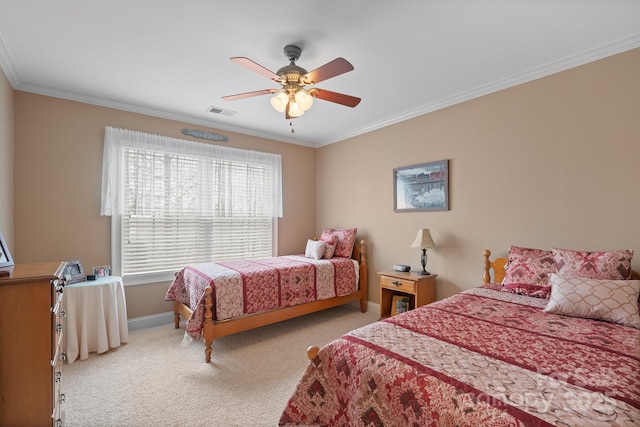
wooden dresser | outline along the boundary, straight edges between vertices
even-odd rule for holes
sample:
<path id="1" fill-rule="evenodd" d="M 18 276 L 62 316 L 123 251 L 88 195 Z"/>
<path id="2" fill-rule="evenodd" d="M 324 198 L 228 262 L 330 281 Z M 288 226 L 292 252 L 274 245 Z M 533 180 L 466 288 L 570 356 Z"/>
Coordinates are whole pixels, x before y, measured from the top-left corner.
<path id="1" fill-rule="evenodd" d="M 65 396 L 61 391 L 61 371 L 64 354 L 62 350 L 62 323 L 59 318 L 65 315 L 61 310 L 61 305 L 64 287 L 54 274 L 61 262 L 15 265 L 9 277 L 0 277 L 0 426 L 50 426 L 58 427 L 63 425 L 64 415 L 61 406 Z"/>

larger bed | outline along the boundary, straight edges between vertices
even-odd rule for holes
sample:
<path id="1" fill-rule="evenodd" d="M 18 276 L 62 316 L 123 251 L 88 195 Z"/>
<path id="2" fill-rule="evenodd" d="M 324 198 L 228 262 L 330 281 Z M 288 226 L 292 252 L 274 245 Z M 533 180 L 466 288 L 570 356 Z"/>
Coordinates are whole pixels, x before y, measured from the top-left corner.
<path id="1" fill-rule="evenodd" d="M 507 259 L 490 260 L 490 252 L 485 250 L 484 284 L 448 298 L 352 331 L 319 350 L 310 348 L 311 361 L 282 413 L 279 425 L 333 426 L 639 426 L 640 422 L 640 320 L 638 313 L 640 281 L 560 276 L 557 264 L 541 256 L 537 268 L 551 268 L 545 287 L 526 283 L 509 288 L 502 285 Z M 553 304 L 572 298 L 567 292 L 559 300 L 557 292 L 568 289 L 563 280 L 578 283 L 576 290 L 615 287 L 630 295 L 591 316 L 609 321 L 582 317 L 579 313 L 554 314 Z M 593 309 L 597 292 L 575 301 L 574 308 L 584 303 Z M 607 318 L 606 310 L 617 311 L 621 306 L 629 312 L 627 318 Z M 626 279 L 639 279 L 628 264 L 620 270 Z M 518 272 L 525 275 L 531 272 L 529 265 Z M 510 265 L 512 274 L 517 274 L 518 267 Z"/>
<path id="2" fill-rule="evenodd" d="M 365 312 L 367 304 L 367 264 L 365 241 L 361 240 L 355 245 L 355 229 L 345 230 L 326 229 L 321 238 L 320 244 L 326 233 L 344 235 L 349 230 L 352 239 L 343 247 L 337 236 L 332 242 L 337 245 L 336 256 L 316 259 L 312 256 L 296 255 L 215 263 L 205 263 L 189 265 L 180 270 L 166 294 L 165 299 L 173 302 L 175 328 L 179 328 L 181 315 L 186 320 L 185 333 L 193 339 L 204 339 L 206 363 L 210 362 L 214 339 L 359 300 L 361 312 Z M 314 242 L 308 241 L 307 248 Z"/>

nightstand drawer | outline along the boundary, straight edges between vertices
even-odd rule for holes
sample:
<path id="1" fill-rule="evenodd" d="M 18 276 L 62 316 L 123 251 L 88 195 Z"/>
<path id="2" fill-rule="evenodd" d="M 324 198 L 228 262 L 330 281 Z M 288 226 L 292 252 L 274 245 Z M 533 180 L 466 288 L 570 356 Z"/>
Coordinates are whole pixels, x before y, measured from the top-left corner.
<path id="1" fill-rule="evenodd" d="M 402 292 L 416 293 L 415 285 L 415 281 L 409 280 L 405 280 L 397 278 L 391 277 L 382 276 L 380 279 L 380 286 L 384 288 L 395 290 Z"/>

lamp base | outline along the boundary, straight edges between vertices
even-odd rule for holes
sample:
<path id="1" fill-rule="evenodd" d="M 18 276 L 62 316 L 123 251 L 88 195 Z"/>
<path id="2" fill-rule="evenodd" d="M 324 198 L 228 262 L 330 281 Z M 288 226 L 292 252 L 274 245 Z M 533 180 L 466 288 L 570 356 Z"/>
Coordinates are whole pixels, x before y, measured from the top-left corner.
<path id="1" fill-rule="evenodd" d="M 417 272 L 418 275 L 430 275 L 430 272 L 429 272 L 425 270 Z"/>

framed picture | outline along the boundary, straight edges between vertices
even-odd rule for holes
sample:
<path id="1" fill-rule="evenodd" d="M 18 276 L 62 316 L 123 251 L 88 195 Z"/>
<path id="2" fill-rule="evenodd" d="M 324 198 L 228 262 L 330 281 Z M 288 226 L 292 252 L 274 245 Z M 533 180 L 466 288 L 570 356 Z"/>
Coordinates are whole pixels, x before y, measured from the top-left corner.
<path id="1" fill-rule="evenodd" d="M 93 267 L 93 273 L 96 278 L 104 277 L 112 275 L 111 274 L 111 266 L 109 265 L 104 265 L 106 266 L 101 266 Z"/>
<path id="2" fill-rule="evenodd" d="M 398 314 L 406 312 L 410 310 L 410 297 L 403 295 L 393 295 L 392 300 L 391 312 L 391 316 L 394 316 Z"/>
<path id="3" fill-rule="evenodd" d="M 61 263 L 58 269 L 55 274 L 57 277 L 65 278 L 65 284 L 71 284 L 87 280 L 86 279 L 86 276 L 82 265 L 80 260 L 75 260 L 71 261 L 66 261 Z"/>
<path id="4" fill-rule="evenodd" d="M 14 266 L 13 260 L 9 251 L 9 249 L 1 232 L 0 233 L 0 267 L 9 267 Z"/>
<path id="5" fill-rule="evenodd" d="M 422 211 L 440 211 L 449 209 L 448 196 L 448 185 L 449 181 L 448 160 L 433 162 L 397 168 L 393 169 L 394 189 L 394 212 Z"/>

